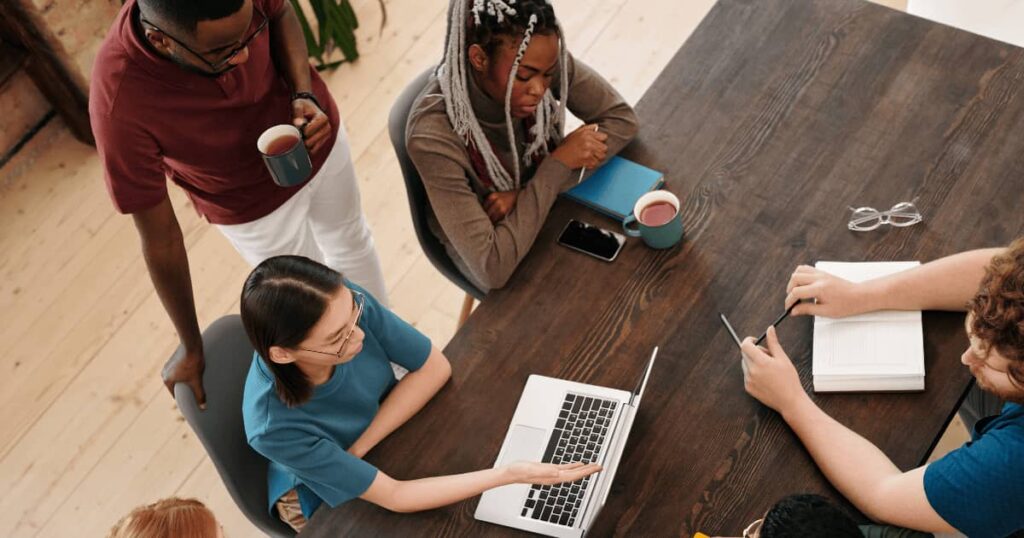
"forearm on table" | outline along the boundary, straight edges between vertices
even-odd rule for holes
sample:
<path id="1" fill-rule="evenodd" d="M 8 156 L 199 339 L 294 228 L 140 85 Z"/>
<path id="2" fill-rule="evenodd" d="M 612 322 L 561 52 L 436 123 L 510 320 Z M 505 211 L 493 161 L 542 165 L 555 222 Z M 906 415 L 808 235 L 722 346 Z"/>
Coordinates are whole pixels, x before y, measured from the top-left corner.
<path id="1" fill-rule="evenodd" d="M 422 409 L 440 390 L 450 378 L 451 370 L 449 363 L 438 348 L 432 348 L 430 356 L 422 368 L 406 375 L 394 388 L 384 401 L 371 423 L 363 433 L 349 448 L 349 452 L 359 457 L 363 456 Z"/>
<path id="2" fill-rule="evenodd" d="M 278 68 L 284 78 L 295 92 L 312 92 L 311 76 L 309 71 L 308 50 L 300 23 L 290 1 L 285 0 L 281 13 L 271 23 L 270 33 L 273 57 Z"/>
<path id="3" fill-rule="evenodd" d="M 903 474 L 882 451 L 858 434 L 827 415 L 809 397 L 802 400 L 782 416 L 801 440 L 819 468 L 833 486 L 861 511 L 873 519 L 882 521 L 884 512 L 883 499 L 879 494 L 887 480 L 898 477 Z"/>
<path id="4" fill-rule="evenodd" d="M 868 299 L 872 309 L 964 311 L 967 303 L 976 293 L 992 257 L 1004 251 L 1004 248 L 990 248 L 963 252 L 942 258 L 896 274 L 866 282 Z"/>
<path id="5" fill-rule="evenodd" d="M 515 482 L 507 468 L 496 468 L 454 475 L 439 476 L 405 481 L 394 480 L 380 472 L 369 489 L 361 498 L 396 512 L 413 512 L 432 509 L 449 505 L 480 494 L 487 490 Z"/>

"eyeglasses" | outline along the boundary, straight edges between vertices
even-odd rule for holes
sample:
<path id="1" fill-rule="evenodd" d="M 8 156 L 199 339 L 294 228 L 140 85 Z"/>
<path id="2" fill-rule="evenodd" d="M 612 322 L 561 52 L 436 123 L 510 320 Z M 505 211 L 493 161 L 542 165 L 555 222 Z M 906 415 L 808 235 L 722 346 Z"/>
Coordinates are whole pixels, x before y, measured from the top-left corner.
<path id="1" fill-rule="evenodd" d="M 328 352 L 303 348 L 297 348 L 304 351 L 333 356 L 341 360 L 342 354 L 346 347 L 348 342 L 353 334 L 364 309 L 365 301 L 365 295 L 355 290 L 350 290 L 353 296 L 353 306 L 354 314 L 351 326 L 343 339 L 337 352 Z"/>
<path id="2" fill-rule="evenodd" d="M 763 524 L 763 518 L 760 518 L 748 525 L 742 534 L 743 538 L 759 538 L 761 528 Z"/>
<path id="3" fill-rule="evenodd" d="M 879 211 L 871 207 L 849 208 L 853 213 L 848 223 L 848 229 L 854 231 L 869 231 L 877 229 L 885 223 L 895 227 L 907 227 L 921 222 L 923 217 L 918 209 L 914 204 L 915 200 L 911 202 L 903 202 L 895 205 L 887 211 Z"/>
<path id="4" fill-rule="evenodd" d="M 241 41 L 239 45 L 231 50 L 225 57 L 215 63 L 210 61 L 202 54 L 192 49 L 183 42 L 151 22 L 140 16 L 140 22 L 148 25 L 154 29 L 160 32 L 190 53 L 197 57 L 214 72 L 218 72 L 240 53 L 240 52 L 248 47 L 252 40 L 256 38 L 265 28 L 268 24 L 269 20 L 263 12 L 254 7 L 254 13 L 259 15 L 261 19 L 260 23 L 252 33 L 248 37 Z"/>

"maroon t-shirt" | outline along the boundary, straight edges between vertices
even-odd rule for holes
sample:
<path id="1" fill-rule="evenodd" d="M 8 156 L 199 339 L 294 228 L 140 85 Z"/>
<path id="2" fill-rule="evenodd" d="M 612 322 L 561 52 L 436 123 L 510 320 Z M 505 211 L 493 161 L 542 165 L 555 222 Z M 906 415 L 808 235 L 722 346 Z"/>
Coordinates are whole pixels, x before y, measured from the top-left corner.
<path id="1" fill-rule="evenodd" d="M 271 22 L 249 45 L 249 60 L 215 79 L 190 72 L 152 51 L 133 27 L 132 19 L 137 17 L 136 0 L 128 0 L 105 38 L 95 62 L 90 91 L 89 112 L 99 154 L 105 167 L 107 188 L 118 211 L 130 214 L 153 207 L 166 198 L 168 178 L 186 191 L 199 213 L 214 224 L 234 224 L 252 221 L 273 212 L 303 186 L 283 188 L 274 184 L 255 145 L 260 133 L 276 124 L 292 124 L 291 89 L 274 64 L 270 49 Z M 327 113 L 332 129 L 331 140 L 312 156 L 313 174 L 324 164 L 337 135 L 339 123 L 338 111 L 323 81 L 311 66 L 312 90 Z M 284 0 L 253 0 L 253 5 L 272 20 L 284 9 Z M 255 10 L 250 32 L 262 21 Z"/>

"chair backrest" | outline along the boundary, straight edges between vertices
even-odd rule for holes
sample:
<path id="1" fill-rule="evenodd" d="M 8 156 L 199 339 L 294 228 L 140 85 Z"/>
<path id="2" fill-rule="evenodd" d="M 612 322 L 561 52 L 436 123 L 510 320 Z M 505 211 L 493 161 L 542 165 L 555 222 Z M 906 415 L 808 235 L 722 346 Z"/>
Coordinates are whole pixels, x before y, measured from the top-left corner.
<path id="1" fill-rule="evenodd" d="M 431 67 L 411 81 L 401 93 L 392 107 L 389 115 L 388 126 L 390 139 L 397 156 L 405 183 L 414 229 L 421 247 L 429 260 L 443 275 L 467 293 L 479 300 L 483 299 L 485 293 L 470 282 L 461 272 L 448 255 L 443 245 L 431 232 L 427 223 L 427 209 L 429 202 L 422 180 L 415 166 L 409 157 L 406 145 L 406 129 L 411 108 L 416 98 L 426 86 L 435 68 Z"/>
<path id="2" fill-rule="evenodd" d="M 177 383 L 174 391 L 177 405 L 207 452 L 232 498 L 246 517 L 263 532 L 274 537 L 292 537 L 296 534 L 289 526 L 268 512 L 267 470 L 269 462 L 248 445 L 242 418 L 242 401 L 245 382 L 253 357 L 254 350 L 248 339 L 239 315 L 224 316 L 213 323 L 203 334 L 204 353 L 206 364 L 203 380 L 207 398 L 206 410 L 200 410 L 190 388 L 183 383 Z"/>

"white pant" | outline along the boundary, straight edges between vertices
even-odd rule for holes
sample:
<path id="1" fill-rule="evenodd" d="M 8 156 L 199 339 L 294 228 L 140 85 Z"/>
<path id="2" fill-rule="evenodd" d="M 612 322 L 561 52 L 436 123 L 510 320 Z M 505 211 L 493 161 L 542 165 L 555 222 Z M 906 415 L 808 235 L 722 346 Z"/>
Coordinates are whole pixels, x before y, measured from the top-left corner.
<path id="1" fill-rule="evenodd" d="M 1024 46 L 1024 0 L 908 0 L 907 11 L 912 14 L 974 33 L 1018 46 Z"/>
<path id="2" fill-rule="evenodd" d="M 269 257 L 286 254 L 306 256 L 341 272 L 345 277 L 366 289 L 384 305 L 388 304 L 385 282 L 370 230 L 361 211 L 360 197 L 346 132 L 340 125 L 337 139 L 325 163 L 310 182 L 281 206 L 268 215 L 247 223 L 217 226 L 249 264 L 255 266 Z"/>

